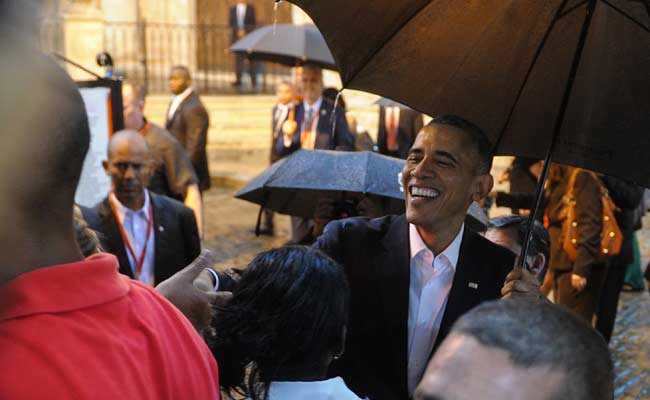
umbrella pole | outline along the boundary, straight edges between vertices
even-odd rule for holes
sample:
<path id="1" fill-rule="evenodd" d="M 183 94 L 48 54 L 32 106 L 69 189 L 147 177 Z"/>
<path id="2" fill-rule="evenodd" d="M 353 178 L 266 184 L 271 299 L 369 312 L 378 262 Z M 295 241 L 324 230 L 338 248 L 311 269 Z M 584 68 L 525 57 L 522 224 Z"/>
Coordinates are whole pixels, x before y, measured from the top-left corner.
<path id="1" fill-rule="evenodd" d="M 546 155 L 542 172 L 536 191 L 535 200 L 534 205 L 529 216 L 527 230 L 525 240 L 519 258 L 519 266 L 523 268 L 527 268 L 526 263 L 533 227 L 540 207 L 544 189 L 553 155 L 559 134 L 560 133 L 570 98 L 576 74 L 579 67 L 582 53 L 586 42 L 587 36 L 595 8 L 597 0 L 589 0 L 587 7 L 587 14 L 584 21 L 577 46 L 575 52 L 569 75 L 558 114 L 554 126 L 552 140 Z"/>

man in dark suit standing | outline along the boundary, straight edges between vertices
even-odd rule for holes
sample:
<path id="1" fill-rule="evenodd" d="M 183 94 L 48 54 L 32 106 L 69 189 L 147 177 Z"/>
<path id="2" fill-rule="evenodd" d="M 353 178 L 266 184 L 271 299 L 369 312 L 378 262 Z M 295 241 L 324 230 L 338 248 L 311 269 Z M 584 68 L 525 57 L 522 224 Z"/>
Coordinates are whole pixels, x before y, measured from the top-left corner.
<path id="1" fill-rule="evenodd" d="M 481 302 L 523 292 L 541 297 L 534 276 L 518 269 L 509 274 L 515 257 L 510 251 L 490 242 L 464 225 L 465 214 L 472 201 L 479 201 L 490 192 L 494 182 L 490 173 L 492 161 L 491 143 L 478 127 L 456 116 L 442 116 L 435 119 L 420 131 L 409 154 L 401 175 L 406 199 L 406 215 L 381 217 L 377 219 L 353 218 L 331 222 L 314 245 L 338 261 L 346 271 L 351 290 L 350 320 L 345 354 L 331 365 L 330 375 L 342 375 L 348 386 L 359 395 L 375 399 L 405 399 L 412 395 L 429 359 L 456 319 Z M 507 278 L 514 281 L 503 285 Z"/>
<path id="2" fill-rule="evenodd" d="M 319 67 L 304 66 L 302 73 L 302 86 L 304 101 L 295 105 L 295 121 L 290 126 L 286 126 L 278 136 L 276 143 L 276 151 L 279 156 L 286 156 L 299 149 L 347 150 L 352 151 L 354 147 L 355 136 L 349 131 L 344 110 L 334 107 L 333 103 L 322 97 L 323 85 L 322 71 Z M 292 217 L 292 243 L 300 243 L 310 234 L 312 227 L 312 220 L 298 217 Z"/>
<path id="3" fill-rule="evenodd" d="M 231 7 L 229 14 L 229 25 L 232 31 L 231 40 L 233 44 L 255 29 L 256 23 L 255 8 L 244 0 L 238 0 L 235 6 Z M 241 86 L 241 81 L 244 64 L 244 55 L 240 54 L 235 54 L 235 67 L 236 79 L 232 86 Z M 251 80 L 251 84 L 254 89 L 256 85 L 255 75 L 257 67 L 256 63 L 251 61 L 249 64 L 249 72 Z"/>
<path id="4" fill-rule="evenodd" d="M 422 114 L 407 107 L 396 106 L 380 106 L 378 134 L 377 144 L 379 149 L 379 153 L 403 159 L 406 159 L 409 150 L 413 144 L 417 134 L 423 126 L 423 118 Z"/>
<path id="5" fill-rule="evenodd" d="M 149 192 L 146 187 L 150 174 L 150 152 L 145 140 L 137 131 L 125 130 L 113 135 L 109 143 L 108 160 L 104 161 L 104 168 L 112 180 L 113 190 L 104 200 L 91 209 L 84 210 L 84 216 L 90 227 L 99 232 L 103 249 L 117 256 L 120 272 L 142 282 L 152 285 L 159 283 L 191 263 L 200 254 L 200 242 L 197 225 L 192 210 L 176 200 Z"/>
<path id="6" fill-rule="evenodd" d="M 174 96 L 167 112 L 166 128 L 186 150 L 199 180 L 199 188 L 202 192 L 209 189 L 211 184 L 206 150 L 209 121 L 208 113 L 197 95 L 191 87 L 191 77 L 188 67 L 177 65 L 171 68 L 169 80 L 170 89 Z"/>

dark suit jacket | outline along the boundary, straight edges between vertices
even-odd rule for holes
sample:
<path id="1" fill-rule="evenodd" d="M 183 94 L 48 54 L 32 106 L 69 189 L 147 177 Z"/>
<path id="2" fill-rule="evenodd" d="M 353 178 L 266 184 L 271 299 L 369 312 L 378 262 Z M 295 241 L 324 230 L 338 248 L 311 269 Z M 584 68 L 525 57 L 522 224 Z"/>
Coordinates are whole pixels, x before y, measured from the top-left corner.
<path id="1" fill-rule="evenodd" d="M 189 156 L 199 181 L 199 189 L 202 191 L 209 189 L 211 184 L 206 151 L 207 135 L 209 124 L 209 119 L 207 111 L 199 99 L 198 95 L 193 91 L 178 107 L 171 118 L 166 121 L 166 128 L 186 150 Z"/>
<path id="2" fill-rule="evenodd" d="M 194 168 L 185 150 L 171 134 L 163 128 L 153 123 L 149 123 L 149 129 L 142 133 L 151 151 L 152 156 L 154 160 L 154 169 L 147 188 L 155 193 L 171 197 L 182 202 L 186 195 L 188 186 L 199 183 Z"/>
<path id="3" fill-rule="evenodd" d="M 313 246 L 324 251 L 342 265 L 349 281 L 351 292 L 351 305 L 346 348 L 343 356 L 332 364 L 330 374 L 342 376 L 348 386 L 358 394 L 375 400 L 390 399 L 407 399 L 407 346 L 410 263 L 409 226 L 405 215 L 384 217 L 372 220 L 365 218 L 353 218 L 331 222 Z M 514 263 L 514 255 L 472 231 L 466 226 L 461 245 L 455 276 L 434 348 L 444 339 L 453 323 L 463 314 L 484 301 L 500 298 L 500 291 L 507 275 Z M 476 289 L 468 287 L 470 281 L 479 285 Z"/>
<path id="4" fill-rule="evenodd" d="M 155 242 L 154 275 L 156 284 L 161 282 L 189 264 L 199 255 L 201 247 L 197 226 L 193 211 L 176 200 L 149 192 L 153 209 L 153 229 Z M 106 252 L 114 254 L 118 258 L 119 264 L 119 272 L 133 278 L 132 270 L 116 219 L 107 198 L 90 209 L 86 208 L 82 209 L 84 216 L 90 227 L 99 233 L 102 247 Z"/>
<path id="5" fill-rule="evenodd" d="M 333 150 L 341 150 L 350 151 L 354 150 L 355 137 L 349 130 L 343 109 L 337 107 L 335 114 L 335 121 L 336 125 L 334 134 L 332 134 L 333 124 L 330 123 L 332 112 L 334 112 L 334 104 L 327 99 L 323 99 L 319 112 L 319 117 L 316 129 L 316 137 L 314 149 Z M 300 142 L 300 133 L 302 130 L 302 124 L 305 111 L 303 102 L 296 105 L 296 112 L 295 116 L 298 127 L 296 133 L 292 138 L 291 146 L 287 147 L 284 146 L 284 134 L 279 134 L 276 143 L 276 151 L 281 156 L 285 156 L 297 150 L 301 147 Z"/>
<path id="6" fill-rule="evenodd" d="M 397 135 L 398 147 L 397 154 L 399 158 L 406 159 L 409 151 L 413 144 L 418 133 L 423 126 L 423 117 L 421 113 L 407 108 L 400 109 L 398 125 L 398 137 Z M 390 154 L 387 145 L 387 139 L 386 112 L 384 106 L 380 106 L 379 124 L 377 145 L 381 154 Z"/>
<path id="7" fill-rule="evenodd" d="M 246 33 L 248 33 L 255 29 L 256 23 L 255 9 L 253 5 L 247 4 L 246 9 L 244 16 L 244 29 Z M 229 16 L 229 25 L 232 31 L 232 35 L 231 37 L 233 42 L 238 41 L 237 32 L 239 28 L 237 19 L 236 6 L 230 7 Z"/>

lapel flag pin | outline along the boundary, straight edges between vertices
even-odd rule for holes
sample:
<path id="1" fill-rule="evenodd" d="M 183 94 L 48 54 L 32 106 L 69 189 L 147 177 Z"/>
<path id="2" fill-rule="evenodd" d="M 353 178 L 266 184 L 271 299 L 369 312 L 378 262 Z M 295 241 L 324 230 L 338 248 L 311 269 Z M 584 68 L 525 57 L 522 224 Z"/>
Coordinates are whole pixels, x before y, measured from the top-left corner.
<path id="1" fill-rule="evenodd" d="M 476 289 L 478 288 L 478 284 L 473 282 L 469 282 L 468 285 L 469 288 Z"/>

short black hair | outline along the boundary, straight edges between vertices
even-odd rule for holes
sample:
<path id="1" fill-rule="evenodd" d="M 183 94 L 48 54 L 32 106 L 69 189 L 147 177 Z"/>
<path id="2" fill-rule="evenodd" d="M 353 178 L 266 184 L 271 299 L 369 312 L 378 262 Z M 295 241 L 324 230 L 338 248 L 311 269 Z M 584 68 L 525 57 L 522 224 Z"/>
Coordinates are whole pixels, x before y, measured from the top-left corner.
<path id="1" fill-rule="evenodd" d="M 487 229 L 502 228 L 500 229 L 511 228 L 515 228 L 517 233 L 517 241 L 522 247 L 525 240 L 528 227 L 529 218 L 525 216 L 511 214 L 493 218 L 489 220 Z M 543 254 L 545 258 L 545 264 L 548 264 L 550 257 L 550 237 L 548 232 L 541 222 L 536 220 L 533 225 L 531 239 L 529 245 L 529 256 L 535 256 L 539 254 Z"/>
<path id="2" fill-rule="evenodd" d="M 343 271 L 337 263 L 321 251 L 302 246 L 288 246 L 261 253 L 251 262 L 234 288 L 232 299 L 224 306 L 217 310 L 213 325 L 215 336 L 209 339 L 209 344 L 219 364 L 221 388 L 232 394 L 241 394 L 254 400 L 264 398 L 270 381 L 283 379 L 277 375 L 291 371 L 298 373 L 308 369 L 320 369 L 323 362 L 329 355 L 336 355 L 343 347 L 343 329 L 348 324 L 349 288 Z M 250 365 L 250 372 L 247 379 L 246 370 Z"/>
<path id="3" fill-rule="evenodd" d="M 468 138 L 474 145 L 476 149 L 478 157 L 478 168 L 477 172 L 480 174 L 489 174 L 492 168 L 493 156 L 493 148 L 490 140 L 486 133 L 479 127 L 473 123 L 459 116 L 451 114 L 445 114 L 433 118 L 428 125 L 435 124 L 452 126 L 457 128 L 466 133 Z"/>
<path id="4" fill-rule="evenodd" d="M 485 302 L 461 317 L 454 325 L 450 334 L 459 334 L 471 336 L 485 346 L 501 349 L 509 353 L 511 361 L 516 365 L 524 367 L 543 366 L 549 367 L 565 375 L 565 381 L 552 399 L 557 400 L 608 400 L 613 398 L 613 367 L 608 348 L 602 336 L 581 318 L 561 307 L 546 301 L 523 299 L 506 299 Z"/>
<path id="5" fill-rule="evenodd" d="M 188 79 L 191 79 L 191 74 L 189 69 L 187 66 L 180 64 L 176 64 L 171 67 L 170 71 L 177 70 L 182 70 L 187 75 Z"/>

